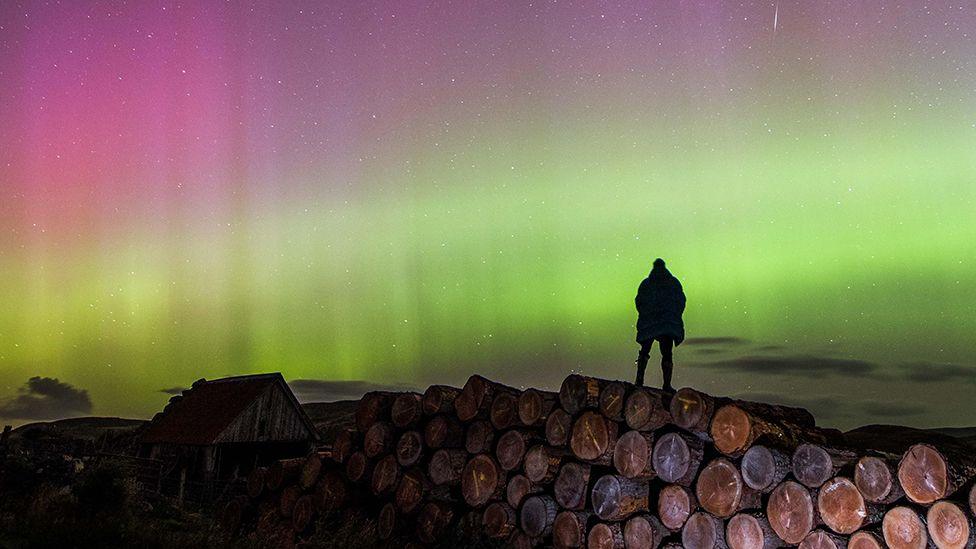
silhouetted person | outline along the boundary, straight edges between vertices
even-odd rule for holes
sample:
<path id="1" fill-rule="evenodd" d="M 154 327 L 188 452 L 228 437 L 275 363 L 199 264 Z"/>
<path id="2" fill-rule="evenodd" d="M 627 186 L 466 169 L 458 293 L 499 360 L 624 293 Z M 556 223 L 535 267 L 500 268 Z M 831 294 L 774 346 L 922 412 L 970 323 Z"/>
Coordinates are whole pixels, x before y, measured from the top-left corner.
<path id="1" fill-rule="evenodd" d="M 671 382 L 673 366 L 672 352 L 673 346 L 680 344 L 684 338 L 684 328 L 682 317 L 686 302 L 681 284 L 667 269 L 663 260 L 659 258 L 653 262 L 653 267 L 648 276 L 640 284 L 635 302 L 638 313 L 636 342 L 642 345 L 636 363 L 637 367 L 636 384 L 643 385 L 644 375 L 653 342 L 658 341 L 662 358 L 663 390 L 674 392 Z"/>

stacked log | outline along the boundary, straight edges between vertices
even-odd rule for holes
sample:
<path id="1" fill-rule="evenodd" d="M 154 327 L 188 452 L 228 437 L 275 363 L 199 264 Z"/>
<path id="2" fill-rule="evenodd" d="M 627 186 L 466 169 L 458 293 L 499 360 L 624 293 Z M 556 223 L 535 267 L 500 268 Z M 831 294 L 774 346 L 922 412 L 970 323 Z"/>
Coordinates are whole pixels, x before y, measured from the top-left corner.
<path id="1" fill-rule="evenodd" d="M 279 461 L 249 472 L 245 494 L 226 501 L 217 522 L 234 535 L 260 537 L 262 543 L 283 546 L 306 540 L 315 532 L 320 517 L 359 508 L 375 518 L 376 545 L 432 545 L 456 535 L 490 538 L 511 547 L 658 547 L 768 549 L 788 546 L 861 549 L 913 547 L 968 548 L 976 546 L 976 459 L 956 448 L 917 443 L 901 455 L 847 446 L 835 431 L 818 428 L 806 410 L 717 397 L 687 388 L 672 395 L 653 389 L 576 374 L 567 377 L 557 392 L 515 388 L 475 375 L 460 388 L 433 385 L 421 394 L 380 392 L 364 395 L 355 416 L 355 428 L 340 432 L 332 447 L 319 449 L 304 458 Z"/>

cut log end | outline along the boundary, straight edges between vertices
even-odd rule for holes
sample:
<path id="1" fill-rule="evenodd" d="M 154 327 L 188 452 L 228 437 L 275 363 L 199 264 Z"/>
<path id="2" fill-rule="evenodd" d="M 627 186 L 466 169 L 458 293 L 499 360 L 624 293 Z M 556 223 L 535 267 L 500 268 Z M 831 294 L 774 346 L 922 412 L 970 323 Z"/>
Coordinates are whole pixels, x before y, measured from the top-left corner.
<path id="1" fill-rule="evenodd" d="M 750 415 L 735 405 L 726 405 L 719 409 L 713 417 L 710 430 L 716 448 L 721 452 L 728 455 L 733 455 L 745 451 L 750 442 L 752 428 Z"/>
<path id="2" fill-rule="evenodd" d="M 563 451 L 552 448 L 548 448 L 542 445 L 538 445 L 529 449 L 526 453 L 523 466 L 525 472 L 525 476 L 531 481 L 539 483 L 547 483 L 552 481 L 558 473 L 559 466 L 562 461 Z"/>
<path id="3" fill-rule="evenodd" d="M 598 479 L 592 490 L 591 497 L 592 508 L 600 519 L 614 521 L 622 520 L 637 512 L 648 510 L 648 486 L 646 482 L 614 475 L 606 475 Z"/>
<path id="4" fill-rule="evenodd" d="M 500 437 L 496 446 L 496 456 L 501 467 L 507 471 L 511 471 L 521 466 L 527 450 L 526 443 L 527 435 L 521 431 L 515 430 L 511 430 L 506 432 Z"/>
<path id="5" fill-rule="evenodd" d="M 623 434 L 616 443 L 613 454 L 613 463 L 618 472 L 623 476 L 629 478 L 652 478 L 655 474 L 652 458 L 653 446 L 653 434 L 632 430 Z"/>
<path id="6" fill-rule="evenodd" d="M 669 485 L 661 489 L 658 498 L 658 515 L 665 527 L 671 530 L 677 530 L 681 529 L 694 509 L 695 503 L 691 495 L 686 488 L 678 485 Z"/>
<path id="7" fill-rule="evenodd" d="M 378 537 L 383 540 L 387 540 L 392 537 L 396 527 L 396 522 L 397 515 L 395 507 L 392 503 L 386 503 L 380 510 L 377 520 L 377 526 L 376 528 Z"/>
<path id="8" fill-rule="evenodd" d="M 851 537 L 848 544 L 848 549 L 884 549 L 883 545 L 875 535 L 869 532 L 863 531 L 853 534 Z"/>
<path id="9" fill-rule="evenodd" d="M 418 469 L 411 469 L 402 475 L 396 489 L 394 500 L 399 510 L 406 514 L 410 514 L 419 508 L 425 494 L 427 481 L 423 472 Z"/>
<path id="10" fill-rule="evenodd" d="M 789 544 L 799 544 L 813 528 L 815 520 L 815 513 L 811 496 L 807 488 L 793 481 L 784 481 L 771 493 L 767 506 L 767 513 L 770 524 L 778 536 Z"/>
<path id="11" fill-rule="evenodd" d="M 391 410 L 391 418 L 394 425 L 399 428 L 407 428 L 417 423 L 420 419 L 423 413 L 422 406 L 422 396 L 416 393 L 409 392 L 407 393 L 402 393 L 395 398 Z"/>
<path id="12" fill-rule="evenodd" d="M 655 444 L 652 458 L 655 471 L 662 480 L 669 483 L 678 483 L 689 486 L 699 465 L 701 457 L 701 444 L 690 437 L 676 433 L 667 433 L 660 437 Z"/>
<path id="13" fill-rule="evenodd" d="M 624 536 L 625 546 L 629 548 L 654 548 L 658 547 L 663 539 L 670 533 L 662 524 L 658 518 L 652 515 L 646 514 L 635 516 L 627 521 L 624 527 Z"/>
<path id="14" fill-rule="evenodd" d="M 909 448 L 900 462 L 898 469 L 898 479 L 908 498 L 915 503 L 930 504 L 946 496 L 949 489 L 949 475 L 946 461 L 939 451 L 926 444 L 916 444 Z"/>
<path id="15" fill-rule="evenodd" d="M 925 525 L 916 511 L 905 506 L 899 506 L 891 509 L 885 514 L 882 525 L 882 529 L 884 540 L 888 547 L 892 549 L 925 549 L 929 543 Z"/>
<path id="16" fill-rule="evenodd" d="M 588 522 L 591 515 L 589 512 L 576 511 L 563 511 L 557 514 L 553 524 L 553 545 L 558 548 L 577 548 L 586 546 L 586 538 L 588 527 Z"/>
<path id="17" fill-rule="evenodd" d="M 760 549 L 766 547 L 766 535 L 758 519 L 752 515 L 741 513 L 733 516 L 729 521 L 726 527 L 726 538 L 728 546 L 732 549 Z"/>
<path id="18" fill-rule="evenodd" d="M 868 502 L 887 502 L 894 492 L 900 491 L 896 483 L 890 466 L 881 458 L 867 455 L 859 460 L 855 468 L 854 482 L 860 492 Z"/>
<path id="19" fill-rule="evenodd" d="M 394 455 L 388 455 L 378 461 L 373 471 L 371 482 L 371 489 L 374 495 L 381 495 L 391 493 L 395 487 L 399 478 L 400 468 Z"/>
<path id="20" fill-rule="evenodd" d="M 570 446 L 575 456 L 584 461 L 595 461 L 605 457 L 610 453 L 616 438 L 616 424 L 611 422 L 597 412 L 587 410 L 574 422 L 570 442 Z"/>
<path id="21" fill-rule="evenodd" d="M 551 446 L 561 447 L 567 444 L 572 426 L 572 416 L 563 409 L 557 408 L 552 411 L 547 418 L 545 430 L 547 441 Z"/>
<path id="22" fill-rule="evenodd" d="M 815 530 L 806 536 L 803 541 L 799 544 L 799 548 L 804 549 L 846 549 L 847 542 L 838 536 L 830 534 L 822 530 Z"/>
<path id="23" fill-rule="evenodd" d="M 542 495 L 528 497 L 522 506 L 520 514 L 521 526 L 523 531 L 529 536 L 535 538 L 547 536 L 551 533 L 557 512 L 557 505 L 554 499 L 549 496 Z"/>
<path id="24" fill-rule="evenodd" d="M 559 391 L 559 401 L 562 408 L 570 414 L 574 415 L 586 408 L 597 408 L 599 404 L 599 380 L 589 377 L 575 374 L 571 374 L 564 379 Z"/>
<path id="25" fill-rule="evenodd" d="M 683 547 L 687 549 L 713 549 L 726 547 L 722 522 L 717 518 L 707 513 L 697 512 L 690 517 L 682 529 L 681 538 Z"/>
<path id="26" fill-rule="evenodd" d="M 547 393 L 534 389 L 527 389 L 519 396 L 518 403 L 518 412 L 519 418 L 523 425 L 528 426 L 533 426 L 538 425 L 545 420 L 554 407 L 556 403 L 557 396 L 552 393 Z"/>
<path id="27" fill-rule="evenodd" d="M 730 517 L 738 510 L 743 497 L 744 490 L 749 490 L 743 483 L 737 467 L 724 458 L 719 458 L 710 462 L 701 472 L 695 486 L 696 496 L 703 509 L 716 516 L 722 518 Z"/>
<path id="28" fill-rule="evenodd" d="M 556 500 L 563 509 L 574 510 L 581 510 L 585 507 L 590 476 L 590 466 L 585 464 L 570 462 L 562 467 L 555 481 L 553 489 Z"/>
<path id="29" fill-rule="evenodd" d="M 487 455 L 481 454 L 472 458 L 465 467 L 461 478 L 462 494 L 466 502 L 472 507 L 481 507 L 491 499 L 500 494 L 500 488 L 502 481 L 502 472 L 494 460 Z"/>
<path id="30" fill-rule="evenodd" d="M 498 502 L 494 502 L 485 508 L 482 522 L 484 531 L 487 536 L 493 538 L 507 538 L 517 527 L 517 519 L 516 514 L 512 507 L 506 503 Z"/>
<path id="31" fill-rule="evenodd" d="M 598 523 L 592 527 L 587 539 L 587 549 L 625 549 L 625 539 L 621 527 L 619 523 Z"/>
<path id="32" fill-rule="evenodd" d="M 681 388 L 674 396 L 671 401 L 670 410 L 674 423 L 680 427 L 687 430 L 706 430 L 710 417 L 708 417 L 708 403 L 700 393 L 690 388 Z"/>
<path id="33" fill-rule="evenodd" d="M 524 475 L 514 475 L 508 482 L 506 489 L 506 500 L 511 507 L 515 509 L 519 508 L 527 496 L 541 492 L 541 488 Z"/>
<path id="34" fill-rule="evenodd" d="M 853 482 L 843 477 L 836 477 L 827 481 L 821 488 L 818 494 L 817 503 L 819 513 L 824 523 L 833 531 L 840 534 L 851 534 L 862 527 L 868 515 L 866 504 L 860 492 Z"/>
<path id="35" fill-rule="evenodd" d="M 454 519 L 454 512 L 450 506 L 439 502 L 429 502 L 422 507 L 417 520 L 417 536 L 422 542 L 430 544 L 439 540 L 443 535 L 447 528 Z"/>
<path id="36" fill-rule="evenodd" d="M 423 455 L 424 450 L 423 437 L 418 431 L 407 431 L 402 434 L 396 446 L 396 458 L 399 464 L 405 467 L 409 467 L 418 463 Z"/>
<path id="37" fill-rule="evenodd" d="M 492 402 L 489 415 L 491 423 L 496 429 L 506 429 L 516 424 L 518 420 L 518 396 L 514 394 L 505 392 L 496 396 Z"/>
<path id="38" fill-rule="evenodd" d="M 762 446 L 757 445 L 749 448 L 742 457 L 741 464 L 741 474 L 746 485 L 755 490 L 762 492 L 769 492 L 790 472 L 789 458 L 775 450 Z"/>
<path id="39" fill-rule="evenodd" d="M 807 487 L 818 488 L 832 476 L 834 472 L 832 459 L 829 453 L 822 447 L 812 444 L 801 444 L 794 452 L 792 462 L 792 471 L 795 478 Z"/>
<path id="40" fill-rule="evenodd" d="M 955 503 L 947 501 L 939 501 L 929 508 L 926 518 L 927 530 L 933 542 L 941 549 L 961 549 L 975 547 L 970 521 L 963 509 Z"/>
<path id="41" fill-rule="evenodd" d="M 605 385 L 600 393 L 599 408 L 601 413 L 608 418 L 617 421 L 623 420 L 624 411 L 626 399 L 627 385 L 619 381 L 614 381 Z"/>

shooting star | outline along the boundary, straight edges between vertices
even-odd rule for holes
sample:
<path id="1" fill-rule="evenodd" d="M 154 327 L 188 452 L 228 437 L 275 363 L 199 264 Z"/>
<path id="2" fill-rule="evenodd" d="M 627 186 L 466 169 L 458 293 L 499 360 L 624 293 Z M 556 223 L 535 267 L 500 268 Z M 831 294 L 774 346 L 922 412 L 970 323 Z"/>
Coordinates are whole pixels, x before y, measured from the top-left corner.
<path id="1" fill-rule="evenodd" d="M 778 4 L 775 4 L 774 13 L 773 30 L 773 34 L 775 35 L 778 25 Z"/>

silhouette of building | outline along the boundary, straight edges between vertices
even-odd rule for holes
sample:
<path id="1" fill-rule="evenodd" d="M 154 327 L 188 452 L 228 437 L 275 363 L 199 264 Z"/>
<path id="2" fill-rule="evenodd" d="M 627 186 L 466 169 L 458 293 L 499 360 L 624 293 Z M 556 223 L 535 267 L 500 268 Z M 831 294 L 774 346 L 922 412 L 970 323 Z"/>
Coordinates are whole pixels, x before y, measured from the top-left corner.
<path id="1" fill-rule="evenodd" d="M 209 381 L 200 379 L 180 395 L 174 396 L 163 410 L 155 415 L 140 437 L 140 456 L 168 464 L 166 477 L 182 486 L 189 480 L 207 482 L 242 477 L 254 467 L 280 458 L 306 455 L 318 438 L 315 427 L 280 373 L 270 373 L 230 377 Z"/>

